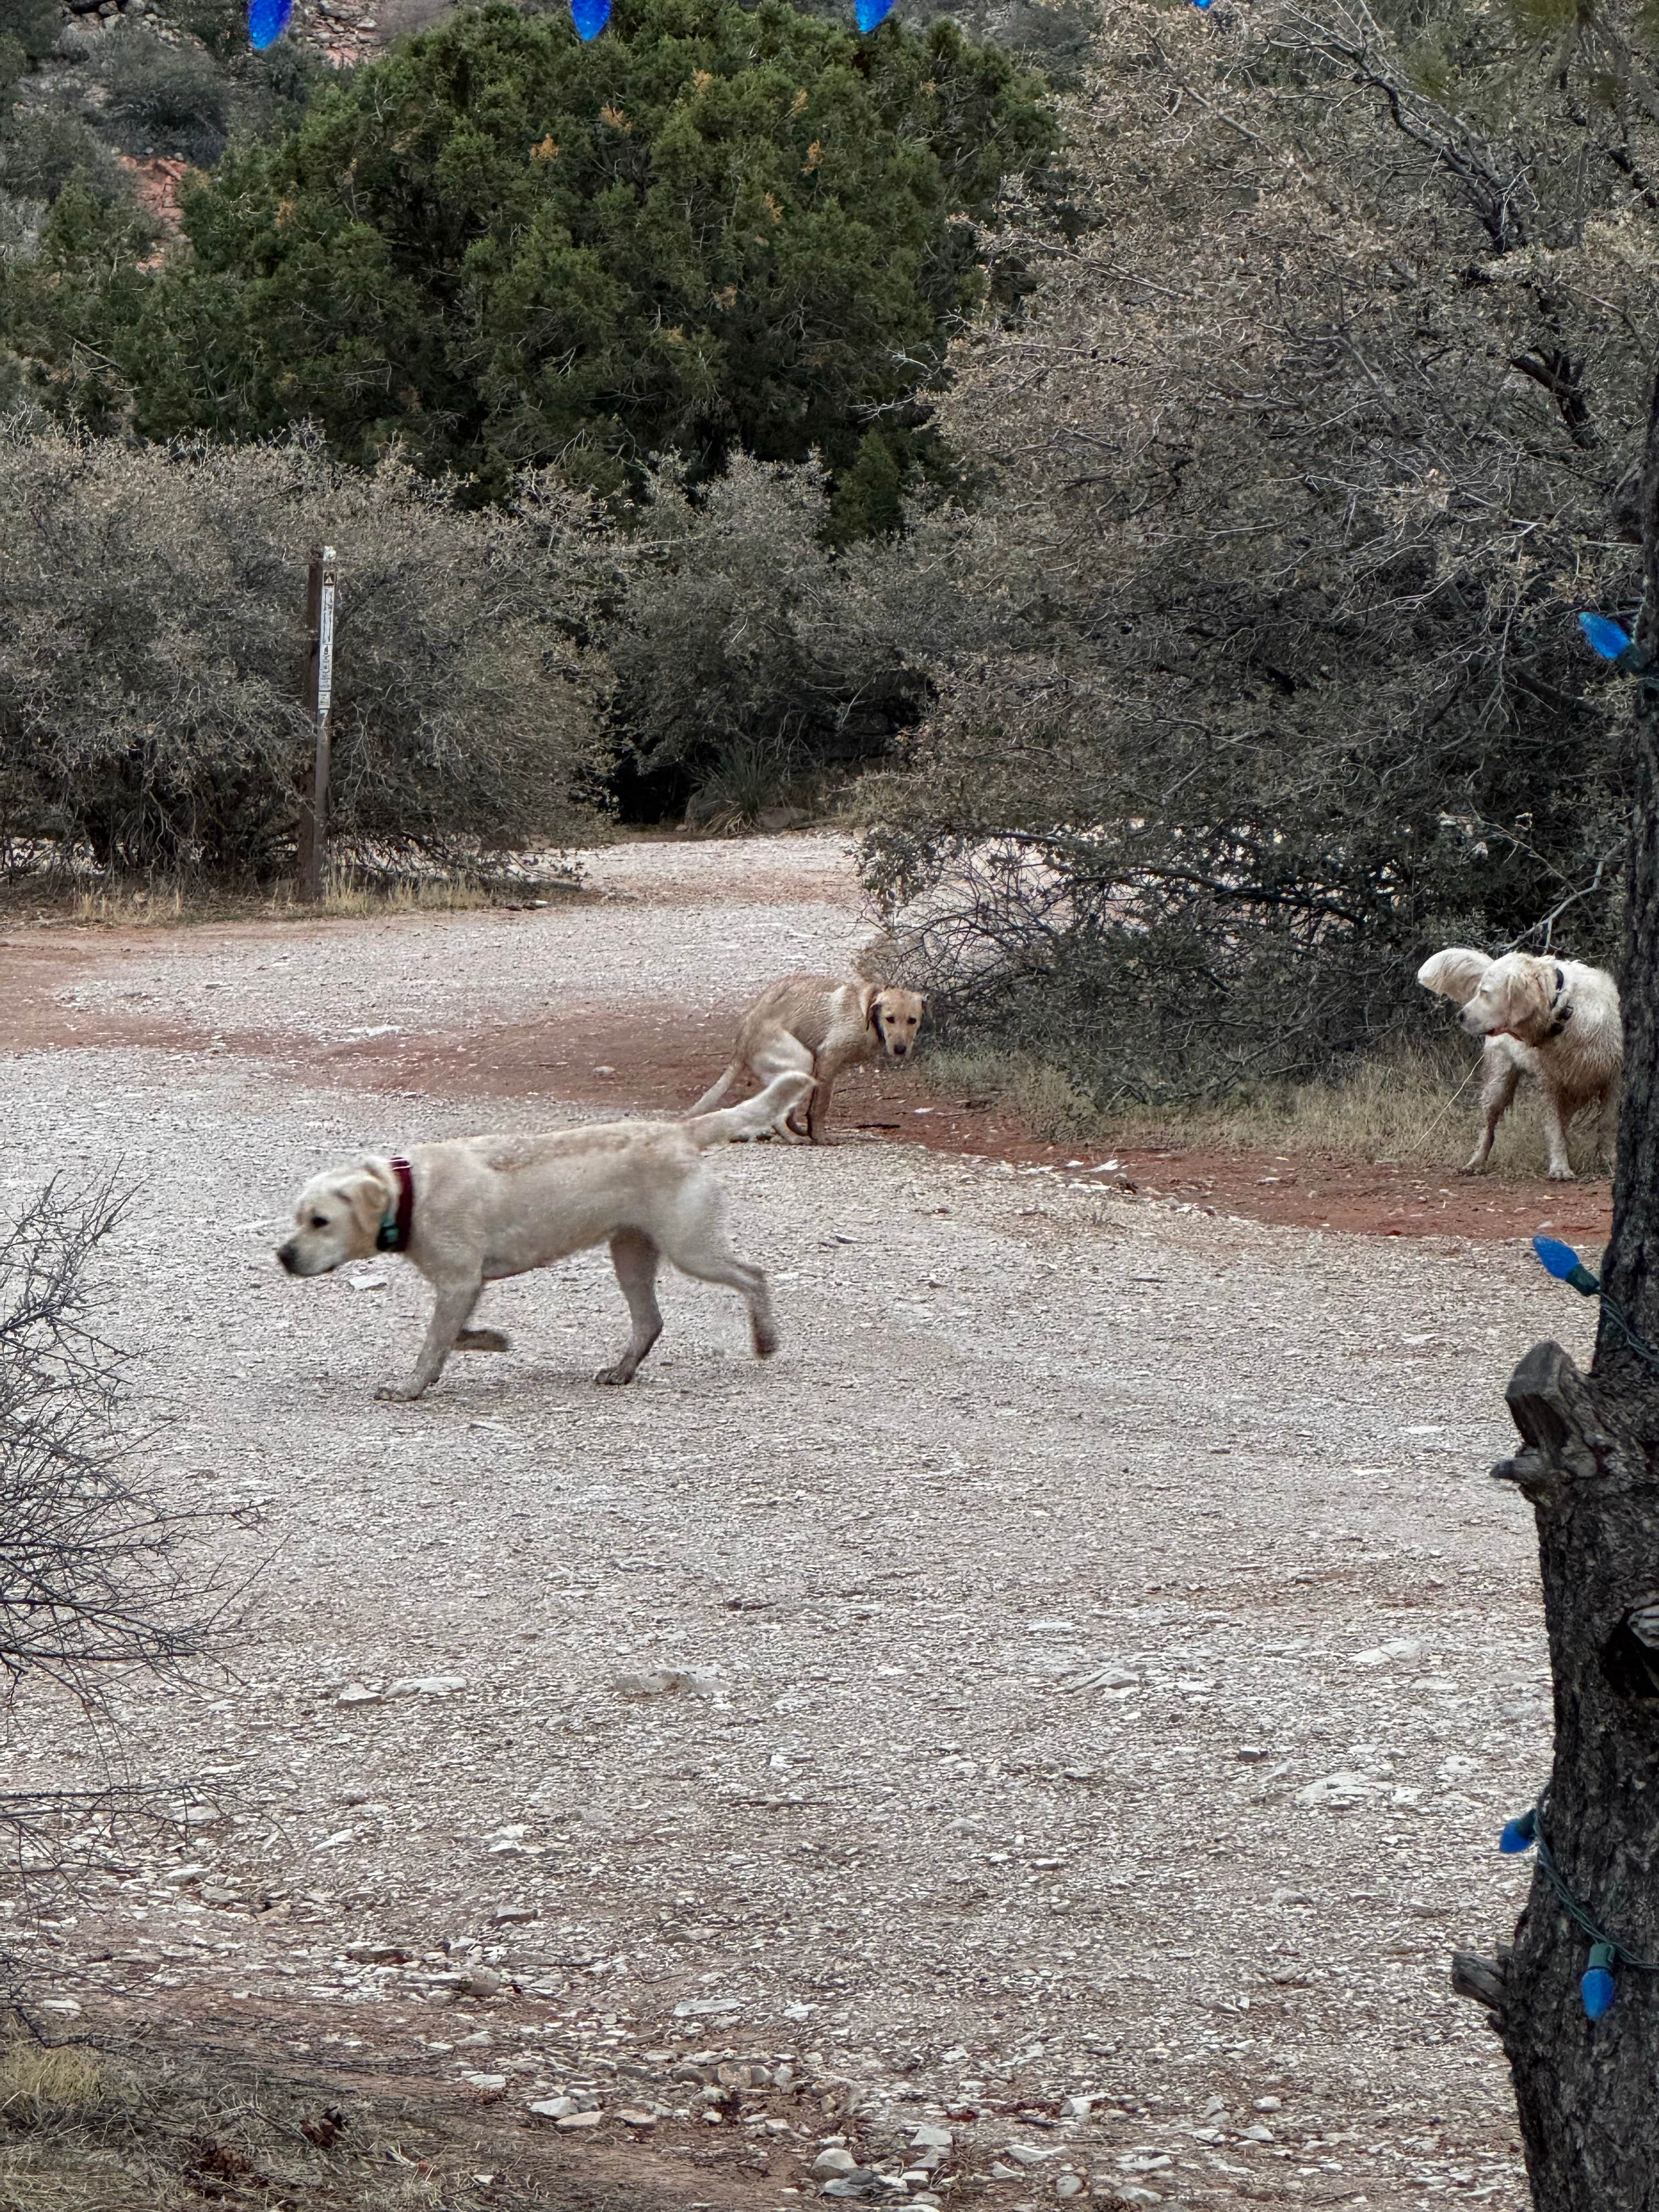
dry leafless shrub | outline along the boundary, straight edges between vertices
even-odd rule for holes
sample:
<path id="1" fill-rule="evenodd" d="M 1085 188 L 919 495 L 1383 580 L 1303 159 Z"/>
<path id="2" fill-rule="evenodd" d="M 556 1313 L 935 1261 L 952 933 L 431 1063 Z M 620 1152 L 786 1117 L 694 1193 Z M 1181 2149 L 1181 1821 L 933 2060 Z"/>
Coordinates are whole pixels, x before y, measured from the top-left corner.
<path id="1" fill-rule="evenodd" d="M 236 1594 L 200 1553 L 201 1516 L 170 1507 L 146 1487 L 134 1469 L 136 1398 L 130 1382 L 131 1356 L 110 1333 L 110 1298 L 94 1273 L 100 1250 L 121 1225 L 130 1200 L 112 1179 L 78 1190 L 54 1179 L 0 1229 L 0 1702 L 9 1712 L 27 1686 L 54 1686 L 95 1721 L 107 1715 L 110 1691 L 136 1673 L 174 1676 L 199 1663 L 234 1630 Z M 26 1878 L 70 1877 L 89 1850 L 104 1850 L 132 1826 L 190 1817 L 192 1790 L 113 1777 L 88 1790 L 0 1791 L 0 1826 Z"/>
<path id="2" fill-rule="evenodd" d="M 133 1474 L 129 1356 L 106 1331 L 109 1303 L 90 1276 L 97 1251 L 121 1224 L 129 1200 L 112 1180 L 78 1192 L 52 1180 L 0 1232 L 0 1671 L 8 1703 L 27 1677 L 46 1676 L 85 1704 L 101 1703 L 105 1682 L 135 1668 L 172 1670 L 204 1652 L 216 1625 L 210 1584 L 181 1562 L 180 1540 L 192 1522 L 149 1498 Z"/>

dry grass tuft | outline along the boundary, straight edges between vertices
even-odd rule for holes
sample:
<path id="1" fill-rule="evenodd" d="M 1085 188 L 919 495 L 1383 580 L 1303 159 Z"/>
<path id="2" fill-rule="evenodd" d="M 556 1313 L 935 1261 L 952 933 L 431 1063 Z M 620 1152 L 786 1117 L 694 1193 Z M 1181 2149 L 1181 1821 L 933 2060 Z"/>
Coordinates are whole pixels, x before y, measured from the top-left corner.
<path id="1" fill-rule="evenodd" d="M 143 2048 L 98 2051 L 80 2044 L 50 2048 L 15 2033 L 0 2045 L 0 2208 L 8 2212 L 180 2212 L 206 2203 L 304 2206 L 327 2212 L 483 2212 L 468 2167 L 477 2164 L 477 2142 L 441 2113 L 377 2107 L 316 2082 L 299 2082 L 228 2056 Z M 495 2199 L 514 2212 L 532 2202 L 557 2206 L 560 2197 L 530 2198 L 511 2190 Z"/>
<path id="2" fill-rule="evenodd" d="M 349 871 L 331 871 L 321 904 L 309 910 L 331 918 L 477 910 L 499 902 L 501 893 L 484 880 L 466 877 L 388 879 L 358 875 Z M 284 903 L 299 915 L 306 913 L 290 890 Z"/>
<path id="3" fill-rule="evenodd" d="M 930 1048 L 918 1070 L 921 1080 L 939 1091 L 993 1101 L 999 1108 L 1014 1115 L 1036 1138 L 1058 1143 L 1099 1138 L 1110 1124 L 1089 1097 L 1076 1087 L 1062 1071 L 1037 1059 L 1009 1052 Z"/>
<path id="4" fill-rule="evenodd" d="M 331 870 L 322 901 L 312 905 L 300 902 L 293 882 L 249 891 L 178 879 L 70 879 L 64 893 L 44 896 L 50 887 L 37 884 L 28 902 L 43 915 L 49 910 L 82 925 L 126 927 L 165 927 L 232 921 L 308 921 L 469 911 L 532 900 L 550 901 L 580 890 L 576 876 L 539 878 L 525 881 L 465 873 L 402 877 L 348 868 Z M 26 900 L 20 896 L 7 903 L 21 907 Z"/>
<path id="5" fill-rule="evenodd" d="M 81 2045 L 46 2046 L 16 2034 L 0 2045 L 0 2124 L 14 2131 L 40 2129 L 67 2115 L 82 2115 L 102 2100 L 106 2093 L 105 2068 L 98 2055 Z"/>
<path id="6" fill-rule="evenodd" d="M 149 884 L 100 882 L 78 886 L 74 891 L 70 911 L 76 922 L 129 927 L 140 924 L 171 925 L 181 922 L 187 917 L 184 888 L 177 882 Z"/>

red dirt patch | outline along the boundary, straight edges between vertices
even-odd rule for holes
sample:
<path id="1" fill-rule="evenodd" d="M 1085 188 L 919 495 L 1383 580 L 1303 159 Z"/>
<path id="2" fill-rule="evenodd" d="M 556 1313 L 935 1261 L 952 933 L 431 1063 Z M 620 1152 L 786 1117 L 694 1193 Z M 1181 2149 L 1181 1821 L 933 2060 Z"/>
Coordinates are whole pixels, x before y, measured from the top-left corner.
<path id="1" fill-rule="evenodd" d="M 123 155 L 117 157 L 122 166 L 132 173 L 140 200 L 167 229 L 174 233 L 181 227 L 180 186 L 191 172 L 191 165 L 181 160 L 167 157 L 137 158 Z"/>

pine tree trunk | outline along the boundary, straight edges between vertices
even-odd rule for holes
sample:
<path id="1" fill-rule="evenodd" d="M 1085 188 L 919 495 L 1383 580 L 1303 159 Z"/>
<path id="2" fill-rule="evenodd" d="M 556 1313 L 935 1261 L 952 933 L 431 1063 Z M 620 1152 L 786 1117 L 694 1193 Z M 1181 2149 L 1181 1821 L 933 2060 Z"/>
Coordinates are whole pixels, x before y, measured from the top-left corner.
<path id="1" fill-rule="evenodd" d="M 1590 1376 L 1583 1378 L 1558 1345 L 1537 1346 L 1517 1367 L 1506 1395 L 1523 1445 L 1497 1473 L 1517 1484 L 1535 1508 L 1554 1694 L 1555 1757 L 1540 1824 L 1562 1877 L 1599 1927 L 1644 1960 L 1659 1961 L 1659 1382 L 1604 1317 Z M 1659 1976 L 1618 1965 L 1613 2008 L 1597 2022 L 1587 2019 L 1579 1989 L 1593 1938 L 1576 1923 L 1538 1866 L 1510 1954 L 1455 1962 L 1454 1985 L 1492 2010 L 1511 2066 L 1537 2212 L 1659 2212 Z M 1638 790 L 1628 860 L 1629 926 L 1623 988 L 1626 1064 L 1605 1286 L 1648 1343 L 1659 1340 L 1659 689 L 1638 687 Z M 1659 386 L 1656 386 L 1644 459 L 1643 505 L 1645 594 L 1638 640 L 1659 667 Z"/>

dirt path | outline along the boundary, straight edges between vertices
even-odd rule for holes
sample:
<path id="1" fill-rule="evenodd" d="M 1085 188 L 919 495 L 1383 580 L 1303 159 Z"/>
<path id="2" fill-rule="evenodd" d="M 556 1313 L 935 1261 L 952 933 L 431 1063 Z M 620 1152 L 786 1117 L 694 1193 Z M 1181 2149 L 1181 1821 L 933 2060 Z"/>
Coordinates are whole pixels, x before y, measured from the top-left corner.
<path id="1" fill-rule="evenodd" d="M 674 1111 L 699 1092 L 728 1057 L 736 1012 L 781 966 L 838 965 L 865 934 L 848 848 L 841 839 L 817 834 L 761 842 L 620 845 L 589 857 L 589 895 L 540 907 L 362 923 L 249 922 L 184 929 L 58 927 L 0 932 L 0 964 L 13 1045 L 46 1048 L 136 1043 L 242 1056 L 290 1076 L 408 1097 L 544 1099 L 564 1104 Z M 1610 1228 L 1610 1188 L 1604 1177 L 1564 1188 L 1461 1177 L 1389 1163 L 1363 1167 L 1335 1155 L 1114 1146 L 1105 1182 L 1151 1200 L 1174 1198 L 1252 1220 L 1364 1234 L 1519 1241 L 1541 1228 L 1597 1245 Z M 836 1125 L 843 1139 L 897 1140 L 950 1155 L 1087 1172 L 1100 1164 L 1033 1138 L 1011 1115 L 930 1087 L 926 1061 L 898 1078 L 887 1069 L 854 1076 L 842 1091 Z"/>
<path id="2" fill-rule="evenodd" d="M 120 1158 L 143 1190 L 115 1261 L 123 1321 L 176 1413 L 152 1456 L 176 1495 L 224 1511 L 223 1555 L 257 1572 L 260 1632 L 228 1680 L 196 1693 L 131 1692 L 123 1749 L 137 1771 L 201 1777 L 230 1790 L 231 1815 L 186 1851 L 129 1859 L 81 1916 L 63 1996 L 100 2014 L 191 2018 L 318 2063 L 422 2070 L 542 2136 L 528 2102 L 570 2099 L 568 2146 L 675 2176 L 684 2202 L 793 2205 L 829 2135 L 926 2200 L 932 2128 L 951 2205 L 1343 2203 L 1404 2212 L 1452 2193 L 1515 2212 L 1523 2203 L 1502 2065 L 1472 2013 L 1447 1993 L 1447 1953 L 1504 1937 L 1526 1881 L 1494 1838 L 1534 1790 L 1547 1745 L 1547 1672 L 1526 1514 L 1485 1472 L 1508 1446 L 1502 1381 L 1539 1335 L 1587 1350 L 1587 1321 L 1510 1243 L 1352 1235 L 1241 1218 L 1211 1190 L 1158 1200 L 1039 1159 L 960 1158 L 878 1131 L 824 1153 L 744 1150 L 721 1162 L 739 1242 L 772 1269 L 785 1350 L 757 1367 L 728 1300 L 675 1280 L 659 1352 L 625 1395 L 587 1379 L 622 1336 L 620 1301 L 596 1255 L 489 1294 L 512 1352 L 460 1361 L 419 1407 L 378 1403 L 374 1385 L 410 1356 L 423 1300 L 398 1263 L 305 1285 L 276 1276 L 269 1253 L 292 1188 L 319 1164 L 423 1134 L 544 1124 L 551 1111 L 683 1099 L 690 1039 L 708 1074 L 723 1059 L 728 1007 L 779 964 L 839 960 L 859 929 L 845 863 L 820 841 L 752 848 L 633 848 L 603 860 L 608 900 L 509 915 L 104 937 L 12 933 L 3 1130 L 8 1189 Z M 10 1746 L 10 1781 L 66 1771 L 75 1738 L 43 1709 Z M 848 1121 L 896 1119 L 926 1096 L 885 1084 Z"/>

